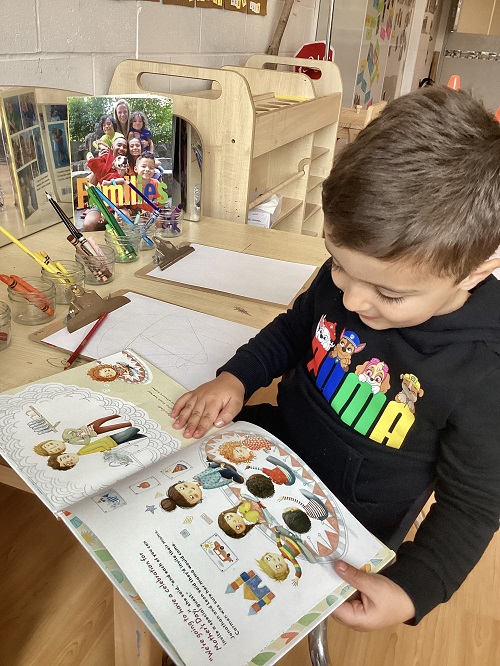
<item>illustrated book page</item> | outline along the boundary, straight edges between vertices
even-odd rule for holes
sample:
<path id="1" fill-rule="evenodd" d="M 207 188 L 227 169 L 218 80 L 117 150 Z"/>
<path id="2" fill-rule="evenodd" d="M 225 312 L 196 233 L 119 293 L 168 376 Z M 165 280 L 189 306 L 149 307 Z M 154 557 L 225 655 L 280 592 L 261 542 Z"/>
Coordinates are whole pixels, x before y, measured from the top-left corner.
<path id="1" fill-rule="evenodd" d="M 148 616 L 166 646 L 171 642 L 185 664 L 272 664 L 353 592 L 336 574 L 332 564 L 339 558 L 370 571 L 377 571 L 391 560 L 394 554 L 363 528 L 298 457 L 270 434 L 249 423 L 237 422 L 220 429 L 117 483 L 98 494 L 74 504 L 66 520 L 90 545 L 93 539 L 102 544 L 147 609 Z M 121 591 L 134 603 L 133 592 Z"/>
<path id="2" fill-rule="evenodd" d="M 82 365 L 37 382 L 0 395 L 0 453 L 53 512 L 68 508 L 83 497 L 91 496 L 118 481 L 164 458 L 187 443 L 178 431 L 172 429 L 169 413 L 175 401 L 186 390 L 130 350 L 125 350 L 92 364 Z"/>

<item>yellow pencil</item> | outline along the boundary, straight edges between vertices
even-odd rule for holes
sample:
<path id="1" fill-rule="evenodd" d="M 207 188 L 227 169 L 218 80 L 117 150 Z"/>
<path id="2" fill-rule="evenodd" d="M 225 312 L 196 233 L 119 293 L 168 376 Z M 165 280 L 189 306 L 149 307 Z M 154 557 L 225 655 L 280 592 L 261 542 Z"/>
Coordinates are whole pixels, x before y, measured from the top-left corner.
<path id="1" fill-rule="evenodd" d="M 0 227 L 0 232 L 2 233 L 10 240 L 29 256 L 35 260 L 38 264 L 52 273 L 57 273 L 58 271 L 56 267 L 51 265 L 47 266 L 44 260 L 39 254 L 35 253 L 30 250 L 25 246 L 17 239 L 1 226 Z"/>

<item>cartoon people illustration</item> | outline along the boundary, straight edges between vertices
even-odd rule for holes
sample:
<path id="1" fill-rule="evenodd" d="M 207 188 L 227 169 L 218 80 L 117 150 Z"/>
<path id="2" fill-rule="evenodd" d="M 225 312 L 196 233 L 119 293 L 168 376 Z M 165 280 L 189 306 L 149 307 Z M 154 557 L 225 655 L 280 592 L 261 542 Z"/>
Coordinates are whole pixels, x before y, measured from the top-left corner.
<path id="1" fill-rule="evenodd" d="M 345 330 L 341 333 L 339 342 L 334 345 L 333 349 L 329 352 L 329 356 L 337 360 L 340 364 L 343 370 L 347 371 L 352 360 L 353 354 L 362 351 L 367 343 L 360 343 L 359 336 L 354 332 Z"/>
<path id="2" fill-rule="evenodd" d="M 105 416 L 95 420 L 88 424 L 88 425 L 77 428 L 68 428 L 62 431 L 62 437 L 63 441 L 72 444 L 88 444 L 91 438 L 93 438 L 100 434 L 133 426 L 130 421 L 104 425 L 106 423 L 111 420 L 122 418 L 117 414 L 112 414 L 114 415 Z"/>
<path id="3" fill-rule="evenodd" d="M 285 528 L 278 526 L 273 528 L 279 553 L 267 552 L 257 562 L 261 570 L 267 575 L 273 579 L 279 581 L 285 580 L 289 574 L 288 562 L 293 566 L 295 574 L 292 584 L 297 586 L 302 574 L 302 570 L 300 564 L 296 558 L 301 555 L 304 556 L 306 560 L 312 563 L 316 562 L 314 555 L 303 543 L 300 538 L 290 532 Z"/>
<path id="4" fill-rule="evenodd" d="M 375 357 L 363 364 L 356 367 L 356 373 L 360 382 L 367 382 L 371 387 L 373 395 L 379 392 L 386 394 L 390 387 L 390 380 L 389 369 L 386 363 Z"/>
<path id="5" fill-rule="evenodd" d="M 397 394 L 394 399 L 397 402 L 405 404 L 414 415 L 415 413 L 415 404 L 418 398 L 424 396 L 424 391 L 421 387 L 420 382 L 417 377 L 417 376 L 411 373 L 400 374 L 400 378 L 402 381 L 402 391 Z"/>
<path id="6" fill-rule="evenodd" d="M 269 477 L 258 473 L 250 476 L 246 482 L 246 486 L 250 493 L 259 499 L 263 499 L 271 497 L 275 494 L 275 490 L 273 482 Z"/>
<path id="7" fill-rule="evenodd" d="M 186 508 L 190 508 L 195 506 L 202 501 L 202 489 L 199 483 L 194 481 L 181 481 L 170 486 L 167 492 L 167 497 L 163 499 L 160 503 L 161 508 L 168 512 L 175 510 L 177 507 Z"/>
<path id="8" fill-rule="evenodd" d="M 104 452 L 114 448 L 123 443 L 137 440 L 146 437 L 145 435 L 140 433 L 138 428 L 134 427 L 130 427 L 119 433 L 112 435 L 106 435 L 94 441 L 83 445 L 76 454 L 70 453 L 66 453 L 66 442 L 57 440 L 46 440 L 36 445 L 33 449 L 38 455 L 49 456 L 48 465 L 53 468 L 62 470 L 72 468 L 81 456 L 99 452 Z"/>
<path id="9" fill-rule="evenodd" d="M 219 448 L 219 454 L 234 463 L 249 462 L 255 458 L 254 451 L 263 450 L 270 451 L 272 446 L 270 442 L 264 438 L 254 434 L 250 434 L 241 441 L 228 441 L 223 443 Z"/>
<path id="10" fill-rule="evenodd" d="M 286 525 L 294 532 L 300 534 L 307 533 L 311 528 L 311 521 L 308 515 L 302 509 L 294 507 L 287 507 L 282 514 L 282 518 Z"/>
<path id="11" fill-rule="evenodd" d="M 284 496 L 280 497 L 278 501 L 282 501 L 284 500 L 291 501 L 302 507 L 304 513 L 311 518 L 322 521 L 327 519 L 329 515 L 329 512 L 324 503 L 318 496 L 306 489 L 301 488 L 300 492 L 309 500 L 305 503 L 301 502 L 293 497 L 288 497 Z M 293 527 L 289 525 L 290 528 L 297 532 Z"/>
<path id="12" fill-rule="evenodd" d="M 235 467 L 225 462 L 211 461 L 205 470 L 194 476 L 193 478 L 199 482 L 204 489 L 214 489 L 226 486 L 233 482 L 240 484 L 244 482 L 244 478 L 238 472 Z"/>
<path id="13" fill-rule="evenodd" d="M 230 537 L 236 539 L 242 538 L 247 534 L 260 522 L 264 521 L 262 514 L 257 510 L 251 507 L 257 504 L 248 500 L 241 503 L 237 506 L 223 511 L 218 515 L 218 526 Z"/>
<path id="14" fill-rule="evenodd" d="M 63 452 L 56 455 L 50 455 L 47 461 L 48 466 L 56 470 L 62 471 L 66 471 L 73 468 L 79 461 L 80 459 L 77 454 Z"/>

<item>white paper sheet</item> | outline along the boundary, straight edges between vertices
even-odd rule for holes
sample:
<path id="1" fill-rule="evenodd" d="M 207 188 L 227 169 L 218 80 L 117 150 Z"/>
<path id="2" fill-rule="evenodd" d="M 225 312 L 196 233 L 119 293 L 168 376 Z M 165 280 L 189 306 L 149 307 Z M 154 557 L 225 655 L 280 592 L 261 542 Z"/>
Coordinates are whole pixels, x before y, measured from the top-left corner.
<path id="1" fill-rule="evenodd" d="M 164 270 L 156 268 L 147 274 L 152 277 L 208 289 L 287 306 L 318 267 L 309 265 L 289 262 L 220 249 L 196 244 L 191 244 L 195 251 Z"/>
<path id="2" fill-rule="evenodd" d="M 131 302 L 110 313 L 84 349 L 84 355 L 93 358 L 102 358 L 126 348 L 131 349 L 189 390 L 215 377 L 215 371 L 231 357 L 239 346 L 245 343 L 257 333 L 258 329 L 190 310 L 139 294 L 127 292 Z M 90 324 L 71 334 L 65 328 L 44 338 L 43 342 L 69 351 L 73 351 L 94 324 Z"/>

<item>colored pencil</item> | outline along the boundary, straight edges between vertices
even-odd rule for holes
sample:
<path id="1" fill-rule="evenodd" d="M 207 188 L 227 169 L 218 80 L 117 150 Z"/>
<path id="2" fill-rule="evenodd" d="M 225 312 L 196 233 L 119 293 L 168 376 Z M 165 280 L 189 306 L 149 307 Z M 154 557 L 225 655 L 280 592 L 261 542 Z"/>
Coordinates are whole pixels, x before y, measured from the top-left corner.
<path id="1" fill-rule="evenodd" d="M 101 314 L 95 323 L 79 344 L 72 354 L 70 356 L 64 366 L 64 370 L 68 369 L 73 363 L 96 332 L 102 323 L 109 313 L 105 312 L 106 313 Z"/>

